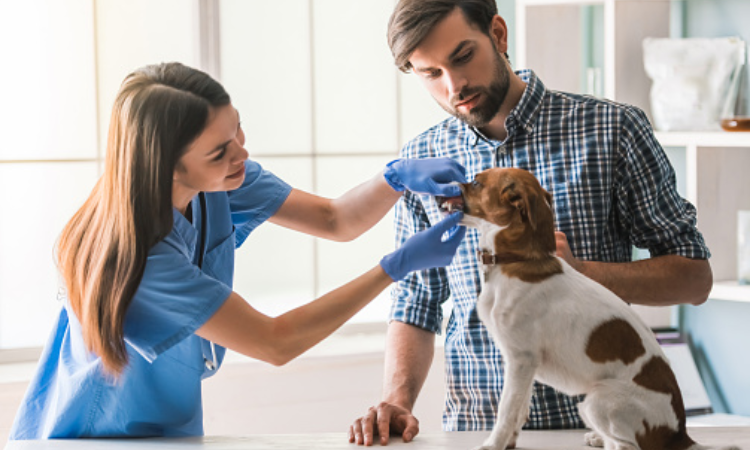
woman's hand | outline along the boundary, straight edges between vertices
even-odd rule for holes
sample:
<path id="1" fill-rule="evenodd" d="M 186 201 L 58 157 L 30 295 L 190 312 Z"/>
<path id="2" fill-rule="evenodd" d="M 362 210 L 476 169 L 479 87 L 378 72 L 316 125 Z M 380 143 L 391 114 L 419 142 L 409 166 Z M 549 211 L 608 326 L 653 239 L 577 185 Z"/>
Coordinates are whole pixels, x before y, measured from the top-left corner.
<path id="1" fill-rule="evenodd" d="M 383 258 L 380 263 L 383 269 L 394 281 L 398 281 L 412 271 L 445 266 L 449 264 L 466 232 L 466 228 L 458 225 L 464 214 L 460 212 L 452 214 L 432 227 L 416 234 L 407 240 L 399 249 Z M 446 240 L 441 239 L 446 230 L 450 233 Z"/>
<path id="2" fill-rule="evenodd" d="M 386 181 L 396 191 L 407 189 L 413 192 L 427 194 L 435 196 L 453 197 L 461 195 L 460 189 L 455 183 L 466 183 L 465 168 L 453 159 L 445 157 L 441 158 L 407 159 L 397 159 L 387 165 L 384 174 Z"/>

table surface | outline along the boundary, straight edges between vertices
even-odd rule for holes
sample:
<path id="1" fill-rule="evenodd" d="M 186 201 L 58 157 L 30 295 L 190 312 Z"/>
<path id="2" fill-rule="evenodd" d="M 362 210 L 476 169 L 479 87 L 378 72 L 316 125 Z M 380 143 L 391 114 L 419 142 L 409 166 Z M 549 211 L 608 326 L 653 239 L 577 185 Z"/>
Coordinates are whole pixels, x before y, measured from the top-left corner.
<path id="1" fill-rule="evenodd" d="M 50 449 L 57 450 L 100 449 L 105 450 L 137 447 L 142 449 L 157 450 L 177 449 L 282 450 L 352 450 L 363 448 L 348 443 L 346 435 L 342 433 L 322 433 L 318 434 L 235 436 L 209 436 L 198 438 L 179 438 L 84 440 L 12 441 L 6 444 L 5 450 L 27 450 Z M 427 433 L 418 435 L 413 442 L 406 444 L 399 438 L 391 438 L 388 448 L 417 450 L 464 449 L 469 450 L 481 444 L 488 435 L 489 431 L 451 432 Z M 592 449 L 583 445 L 584 430 L 540 431 L 522 430 L 518 442 L 518 448 L 530 450 L 553 449 L 569 450 Z M 750 450 L 750 427 L 701 427 L 688 429 L 690 436 L 700 444 L 717 447 L 733 444 L 745 450 Z"/>

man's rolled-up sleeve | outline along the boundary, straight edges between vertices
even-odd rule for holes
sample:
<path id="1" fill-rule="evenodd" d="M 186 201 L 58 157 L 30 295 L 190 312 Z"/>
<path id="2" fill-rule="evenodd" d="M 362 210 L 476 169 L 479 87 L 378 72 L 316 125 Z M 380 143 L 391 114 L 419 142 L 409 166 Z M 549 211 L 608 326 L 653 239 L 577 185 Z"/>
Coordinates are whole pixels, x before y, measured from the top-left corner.
<path id="1" fill-rule="evenodd" d="M 636 247 L 649 249 L 651 256 L 678 255 L 693 259 L 707 259 L 711 256 L 703 237 L 697 227 L 696 210 L 692 204 L 680 196 L 676 188 L 675 173 L 662 147 L 656 139 L 646 116 L 640 109 L 632 107 L 625 110 L 623 130 L 620 140 L 620 147 L 623 157 L 619 162 L 616 198 L 617 208 L 622 227 L 629 231 L 633 243 Z"/>

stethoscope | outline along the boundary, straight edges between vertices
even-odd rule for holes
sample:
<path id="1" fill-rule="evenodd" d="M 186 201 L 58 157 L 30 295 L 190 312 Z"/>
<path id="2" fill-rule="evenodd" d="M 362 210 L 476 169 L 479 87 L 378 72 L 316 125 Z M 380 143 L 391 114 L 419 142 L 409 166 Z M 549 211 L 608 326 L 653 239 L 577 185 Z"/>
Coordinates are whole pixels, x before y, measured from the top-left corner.
<path id="1" fill-rule="evenodd" d="M 198 259 L 198 266 L 201 271 L 204 257 L 206 241 L 207 219 L 205 192 L 199 192 L 200 212 L 201 216 L 200 245 Z M 215 345 L 212 341 L 209 341 L 211 352 L 211 358 L 210 360 L 204 356 L 204 362 L 207 369 L 213 372 L 217 367 L 217 361 Z"/>

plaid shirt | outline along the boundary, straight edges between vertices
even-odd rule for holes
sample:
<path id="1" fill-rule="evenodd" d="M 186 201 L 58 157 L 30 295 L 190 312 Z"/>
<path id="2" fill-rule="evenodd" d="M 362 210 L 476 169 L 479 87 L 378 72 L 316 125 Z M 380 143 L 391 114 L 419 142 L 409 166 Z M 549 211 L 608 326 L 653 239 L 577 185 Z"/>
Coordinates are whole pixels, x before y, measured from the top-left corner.
<path id="1" fill-rule="evenodd" d="M 509 136 L 502 142 L 486 138 L 477 130 L 452 117 L 431 128 L 406 144 L 402 151 L 403 158 L 450 157 L 465 165 L 469 181 L 479 172 L 492 167 L 516 167 L 529 170 L 553 196 L 556 227 L 567 235 L 573 254 L 580 259 L 610 262 L 624 262 L 632 260 L 632 246 L 648 249 L 652 256 L 674 254 L 696 259 L 708 259 L 709 252 L 696 225 L 696 209 L 676 192 L 675 175 L 643 112 L 635 107 L 583 96 L 547 90 L 532 71 L 520 71 L 519 75 L 527 84 L 523 97 L 505 121 Z M 481 273 L 476 256 L 478 237 L 476 230 L 469 230 L 450 267 L 411 273 L 394 288 L 391 319 L 415 325 L 439 334 L 442 322 L 442 304 L 451 297 L 453 306 L 445 337 L 446 393 L 443 426 L 446 431 L 492 429 L 503 383 L 502 357 L 478 317 L 476 306 Z M 576 405 L 582 398 L 566 396 L 538 383 L 534 387 L 529 419 L 525 428 L 583 428 Z M 406 192 L 395 208 L 397 245 L 443 218 L 433 197 Z"/>

